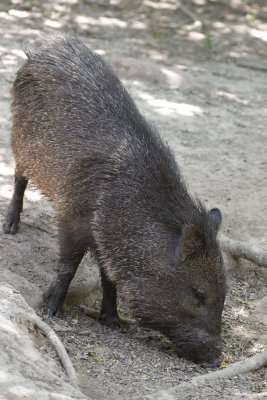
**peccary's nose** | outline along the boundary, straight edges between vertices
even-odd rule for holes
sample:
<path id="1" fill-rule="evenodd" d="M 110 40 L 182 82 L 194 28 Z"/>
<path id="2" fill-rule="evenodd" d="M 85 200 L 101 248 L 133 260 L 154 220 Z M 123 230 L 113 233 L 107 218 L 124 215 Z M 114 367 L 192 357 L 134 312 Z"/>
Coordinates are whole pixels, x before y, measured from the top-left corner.
<path id="1" fill-rule="evenodd" d="M 192 334 L 193 340 L 183 341 L 178 342 L 178 344 L 176 340 L 177 353 L 179 356 L 190 360 L 207 368 L 216 367 L 221 362 L 222 358 L 221 343 L 221 339 L 220 335 L 215 336 L 211 336 L 206 330 L 195 329 Z"/>
<path id="2" fill-rule="evenodd" d="M 210 368 L 219 366 L 219 365 L 223 359 L 223 356 L 221 355 L 212 362 L 205 362 L 200 364 L 200 366 L 204 367 L 205 368 Z"/>

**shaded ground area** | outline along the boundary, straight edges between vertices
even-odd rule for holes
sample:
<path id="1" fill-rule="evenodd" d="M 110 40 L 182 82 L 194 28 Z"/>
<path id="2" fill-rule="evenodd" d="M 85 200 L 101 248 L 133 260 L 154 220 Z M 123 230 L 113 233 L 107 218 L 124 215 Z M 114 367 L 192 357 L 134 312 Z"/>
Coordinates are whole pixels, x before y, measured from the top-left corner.
<path id="1" fill-rule="evenodd" d="M 0 160 L 0 217 L 2 222 L 12 190 L 13 162 L 9 146 L 10 115 L 9 110 L 9 92 L 16 70 L 23 61 L 20 41 L 36 39 L 41 32 L 62 30 L 73 32 L 112 63 L 144 114 L 156 124 L 174 152 L 192 191 L 211 207 L 218 206 L 224 214 L 223 231 L 230 236 L 258 243 L 267 249 L 267 185 L 266 151 L 267 101 L 266 88 L 267 10 L 266 1 L 213 1 L 197 0 L 193 2 L 163 1 L 44 1 L 24 1 L 1 1 L 0 10 Z M 94 399 L 126 398 L 135 396 L 140 399 L 153 391 L 169 387 L 205 371 L 192 363 L 177 358 L 168 342 L 157 334 L 137 329 L 127 329 L 121 332 L 113 332 L 84 316 L 75 308 L 67 308 L 64 319 L 52 322 L 66 346 L 79 374 L 83 392 Z M 36 307 L 42 304 L 43 296 L 55 274 L 57 254 L 57 235 L 53 220 L 52 206 L 31 186 L 27 191 L 20 232 L 14 238 L 0 233 L 0 257 L 2 278 L 18 288 L 30 304 Z M 244 261 L 236 270 L 229 272 L 229 287 L 223 321 L 224 352 L 227 363 L 239 360 L 267 347 L 266 317 L 267 271 Z M 245 398 L 267 398 L 266 369 L 255 374 L 207 387 L 198 392 L 194 390 L 181 394 L 182 399 Z M 83 265 L 91 263 L 88 256 Z"/>

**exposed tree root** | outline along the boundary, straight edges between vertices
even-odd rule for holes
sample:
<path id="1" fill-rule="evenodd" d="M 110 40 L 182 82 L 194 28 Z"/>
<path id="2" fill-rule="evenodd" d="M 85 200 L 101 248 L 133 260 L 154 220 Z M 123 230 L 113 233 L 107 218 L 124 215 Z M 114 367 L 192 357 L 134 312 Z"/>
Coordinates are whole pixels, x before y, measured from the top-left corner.
<path id="1" fill-rule="evenodd" d="M 101 321 L 101 317 L 100 312 L 94 309 L 84 305 L 80 305 L 79 308 L 82 312 L 91 318 Z M 136 323 L 134 320 L 126 318 L 121 318 L 120 316 L 120 323 L 124 325 L 135 325 Z"/>
<path id="2" fill-rule="evenodd" d="M 258 71 L 262 71 L 266 72 L 267 70 L 267 64 L 259 63 L 260 62 L 255 62 L 251 60 L 237 60 L 236 65 L 237 65 L 243 68 L 246 68 Z"/>
<path id="3" fill-rule="evenodd" d="M 231 239 L 225 236 L 220 236 L 220 242 L 222 250 L 227 253 L 235 259 L 239 258 L 243 258 L 248 260 L 258 265 L 263 267 L 267 267 L 267 252 L 256 246 L 245 242 L 241 242 L 236 240 Z"/>
<path id="4" fill-rule="evenodd" d="M 37 327 L 48 339 L 54 347 L 63 366 L 69 378 L 70 382 L 74 387 L 78 387 L 78 381 L 76 373 L 71 361 L 68 355 L 64 346 L 59 338 L 50 326 L 46 323 L 39 317 L 34 313 L 31 318 Z"/>
<path id="5" fill-rule="evenodd" d="M 168 400 L 177 399 L 177 395 L 179 394 L 179 391 L 185 388 L 195 386 L 200 386 L 205 384 L 211 381 L 231 378 L 241 374 L 244 374 L 255 371 L 267 365 L 267 351 L 264 351 L 242 361 L 237 362 L 224 369 L 213 372 L 207 374 L 201 375 L 194 377 L 188 382 L 184 382 L 167 390 L 154 393 L 153 395 L 147 397 L 148 399 L 159 400 Z"/>
<path id="6" fill-rule="evenodd" d="M 99 311 L 98 311 L 94 309 L 84 305 L 80 305 L 79 308 L 82 312 L 91 318 L 98 320 L 100 320 L 100 315 Z"/>

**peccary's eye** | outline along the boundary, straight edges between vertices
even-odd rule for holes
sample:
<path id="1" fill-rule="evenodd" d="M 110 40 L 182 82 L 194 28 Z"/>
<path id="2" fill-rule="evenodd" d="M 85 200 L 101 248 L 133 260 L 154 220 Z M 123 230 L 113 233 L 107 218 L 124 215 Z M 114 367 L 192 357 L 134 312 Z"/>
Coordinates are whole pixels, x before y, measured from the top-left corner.
<path id="1" fill-rule="evenodd" d="M 206 300 L 206 294 L 201 291 L 197 289 L 193 289 L 196 297 L 198 301 L 198 306 L 204 305 Z"/>

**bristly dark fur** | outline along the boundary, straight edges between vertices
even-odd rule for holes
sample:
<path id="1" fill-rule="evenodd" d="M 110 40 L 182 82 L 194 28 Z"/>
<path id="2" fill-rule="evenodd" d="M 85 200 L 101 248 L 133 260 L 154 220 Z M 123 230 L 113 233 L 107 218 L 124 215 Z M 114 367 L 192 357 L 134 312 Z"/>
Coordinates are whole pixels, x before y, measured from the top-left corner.
<path id="1" fill-rule="evenodd" d="M 225 282 L 220 252 L 216 239 L 217 230 L 211 217 L 201 202 L 190 195 L 170 149 L 162 140 L 156 130 L 140 113 L 126 90 L 111 69 L 102 58 L 70 35 L 59 34 L 44 36 L 34 50 L 25 48 L 28 59 L 18 72 L 12 91 L 12 112 L 13 118 L 12 145 L 19 175 L 32 181 L 42 192 L 53 200 L 60 232 L 61 244 L 61 264 L 66 264 L 66 249 L 72 241 L 76 243 L 73 252 L 78 254 L 74 274 L 85 248 L 89 248 L 98 261 L 104 277 L 125 296 L 129 306 L 135 315 L 149 325 L 159 329 L 171 337 L 175 331 L 177 337 L 191 326 L 193 333 L 199 328 L 209 331 L 209 324 L 214 337 L 219 335 L 222 308 L 225 295 Z M 187 313 L 196 317 L 192 322 L 183 308 L 185 299 L 192 294 L 199 285 L 212 299 L 209 314 L 197 314 L 196 308 Z M 188 318 L 191 322 L 186 329 Z M 58 282 L 57 291 L 62 286 Z"/>
<path id="2" fill-rule="evenodd" d="M 191 197 L 182 178 L 173 155 L 167 145 L 163 143 L 156 130 L 143 118 L 125 89 L 109 67 L 100 56 L 90 50 L 84 45 L 76 41 L 71 35 L 45 35 L 36 50 L 24 48 L 29 60 L 23 67 L 23 76 L 21 81 L 19 73 L 14 85 L 17 97 L 22 98 L 28 87 L 28 79 L 38 87 L 38 93 L 30 98 L 29 107 L 34 104 L 34 108 L 39 108 L 39 102 L 45 102 L 46 113 L 53 113 L 53 123 L 63 123 L 64 131 L 55 134 L 72 141 L 73 150 L 83 148 L 82 161 L 82 167 L 90 168 L 91 164 L 100 164 L 100 168 L 106 168 L 105 175 L 87 178 L 108 181 L 123 179 L 125 187 L 130 183 L 132 191 L 135 184 L 138 191 L 142 188 L 146 194 L 150 192 L 149 207 L 149 213 L 154 204 L 156 218 L 178 232 L 183 224 L 195 224 L 201 227 L 205 225 L 204 233 L 213 237 L 214 233 L 209 221 L 206 210 L 201 202 Z M 72 129 L 68 129 L 68 122 L 71 128 L 75 124 L 75 137 Z M 55 115 L 55 107 L 60 109 L 60 113 Z M 15 113 L 16 100 L 12 107 Z M 163 200 L 165 204 L 164 209 L 162 205 Z M 73 158 L 69 161 L 73 163 Z"/>

